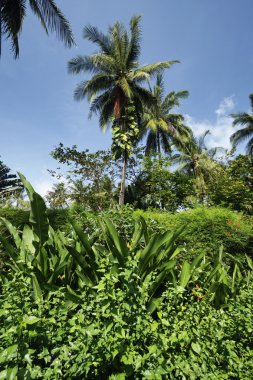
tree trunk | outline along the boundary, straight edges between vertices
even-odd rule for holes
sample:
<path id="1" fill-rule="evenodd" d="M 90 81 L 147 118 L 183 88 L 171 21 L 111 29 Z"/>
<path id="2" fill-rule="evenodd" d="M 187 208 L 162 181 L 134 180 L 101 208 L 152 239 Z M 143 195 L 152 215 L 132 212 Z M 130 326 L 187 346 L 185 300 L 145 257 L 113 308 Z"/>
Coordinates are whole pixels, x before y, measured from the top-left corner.
<path id="1" fill-rule="evenodd" d="M 127 153 L 125 149 L 124 151 L 122 161 L 122 169 L 121 182 L 119 198 L 119 205 L 124 205 L 125 197 L 125 187 L 126 177 L 127 159 Z"/>

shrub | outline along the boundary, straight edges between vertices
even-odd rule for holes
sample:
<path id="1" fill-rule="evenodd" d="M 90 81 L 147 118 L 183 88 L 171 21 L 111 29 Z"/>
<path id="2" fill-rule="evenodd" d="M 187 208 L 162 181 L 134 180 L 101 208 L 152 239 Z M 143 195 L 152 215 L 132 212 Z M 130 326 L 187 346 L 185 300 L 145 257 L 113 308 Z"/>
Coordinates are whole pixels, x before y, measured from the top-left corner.
<path id="1" fill-rule="evenodd" d="M 64 293 L 60 290 L 51 293 L 47 299 L 35 302 L 31 295 L 27 278 L 20 275 L 4 286 L 0 301 L 0 354 L 1 378 L 59 379 L 64 378 L 81 379 L 184 379 L 253 379 L 253 337 L 252 333 L 253 315 L 253 289 L 252 282 L 248 289 L 243 289 L 237 298 L 230 301 L 226 309 L 215 309 L 206 301 L 197 302 L 193 293 L 181 292 L 168 288 L 156 319 L 152 318 L 145 309 L 143 302 L 147 296 L 129 276 L 129 272 L 122 271 L 128 281 L 123 289 L 117 286 L 117 278 L 107 275 L 107 266 L 105 262 L 103 277 L 100 282 L 98 296 L 94 298 L 88 293 L 82 293 L 82 303 L 78 308 L 65 300 Z"/>
<path id="2" fill-rule="evenodd" d="M 204 252 L 208 254 L 212 254 L 218 250 L 222 243 L 225 251 L 233 255 L 244 255 L 245 253 L 252 256 L 253 248 L 253 219 L 245 216 L 241 213 L 236 212 L 229 209 L 218 207 L 199 207 L 197 208 L 185 211 L 175 214 L 151 212 L 151 211 L 144 212 L 139 210 L 133 213 L 134 218 L 141 215 L 149 222 L 155 223 L 163 229 L 170 229 L 185 226 L 184 230 L 177 241 L 181 247 L 185 247 L 189 254 L 195 254 L 198 252 Z"/>

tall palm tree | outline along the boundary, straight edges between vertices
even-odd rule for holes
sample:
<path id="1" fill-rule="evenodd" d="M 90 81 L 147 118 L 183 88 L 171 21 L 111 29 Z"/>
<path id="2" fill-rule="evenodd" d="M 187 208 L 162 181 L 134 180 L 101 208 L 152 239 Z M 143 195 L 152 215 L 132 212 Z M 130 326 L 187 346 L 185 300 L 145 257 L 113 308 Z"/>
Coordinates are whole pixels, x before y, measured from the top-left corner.
<path id="1" fill-rule="evenodd" d="M 191 131 L 183 123 L 183 116 L 179 114 L 175 114 L 171 113 L 172 109 L 180 104 L 180 100 L 188 97 L 189 91 L 171 92 L 165 95 L 165 87 L 162 73 L 158 73 L 156 80 L 156 83 L 153 90 L 150 88 L 155 100 L 155 107 L 151 108 L 146 108 L 142 120 L 142 128 L 140 136 L 141 139 L 147 135 L 145 154 L 148 155 L 156 153 L 161 157 L 161 149 L 166 153 L 170 153 L 172 143 L 176 143 L 180 140 L 183 140 L 189 138 Z"/>
<path id="2" fill-rule="evenodd" d="M 84 28 L 83 36 L 98 46 L 100 51 L 90 56 L 78 56 L 70 61 L 68 66 L 70 73 L 77 74 L 81 72 L 87 72 L 92 74 L 91 79 L 81 82 L 75 90 L 75 100 L 81 100 L 86 97 L 91 101 L 90 108 L 90 115 L 94 113 L 99 114 L 99 121 L 101 129 L 106 129 L 115 119 L 122 131 L 127 131 L 127 126 L 125 122 L 125 110 L 131 101 L 134 105 L 136 110 L 141 111 L 144 104 L 150 107 L 154 104 L 153 95 L 141 85 L 159 71 L 168 67 L 178 61 L 169 61 L 150 64 L 140 67 L 138 62 L 140 55 L 141 48 L 140 43 L 140 16 L 134 16 L 130 22 L 130 34 L 121 23 L 117 22 L 109 29 L 107 34 L 100 32 L 96 27 L 88 26 Z M 120 205 L 124 203 L 126 170 L 128 154 L 126 148 L 122 153 L 122 171 L 121 186 L 119 200 Z"/>
<path id="3" fill-rule="evenodd" d="M 234 114 L 230 115 L 234 118 L 233 125 L 235 126 L 240 125 L 245 126 L 244 128 L 240 129 L 233 134 L 232 135 L 230 139 L 235 148 L 239 143 L 246 141 L 244 140 L 249 140 L 247 143 L 246 147 L 246 151 L 249 156 L 253 157 L 253 114 L 250 114 L 243 112 Z M 249 96 L 251 107 L 252 113 L 253 111 L 253 94 L 250 94 Z"/>
<path id="4" fill-rule="evenodd" d="M 224 149 L 219 147 L 208 149 L 205 144 L 205 138 L 211 132 L 207 131 L 202 135 L 198 138 L 192 134 L 191 138 L 183 144 L 181 144 L 179 153 L 175 154 L 173 158 L 174 163 L 179 164 L 177 171 L 183 171 L 190 175 L 194 175 L 195 180 L 196 195 L 203 201 L 206 196 L 206 182 L 209 181 L 217 174 L 219 166 L 215 160 L 215 157 L 218 151 Z"/>
<path id="5" fill-rule="evenodd" d="M 58 37 L 65 42 L 68 47 L 72 46 L 74 43 L 74 38 L 69 23 L 56 5 L 54 0 L 0 0 L 0 56 L 1 54 L 1 44 L 3 37 L 10 40 L 15 59 L 19 56 L 19 35 L 22 29 L 23 22 L 26 15 L 27 7 L 27 3 L 29 4 L 32 11 L 37 16 L 46 32 L 47 34 L 49 30 L 56 32 Z"/>

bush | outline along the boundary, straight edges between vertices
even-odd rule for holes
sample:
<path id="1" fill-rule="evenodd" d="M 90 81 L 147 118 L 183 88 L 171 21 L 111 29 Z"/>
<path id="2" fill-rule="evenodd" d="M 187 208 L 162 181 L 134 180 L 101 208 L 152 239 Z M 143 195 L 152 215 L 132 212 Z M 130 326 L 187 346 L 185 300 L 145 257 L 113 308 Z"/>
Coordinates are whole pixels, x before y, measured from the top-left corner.
<path id="1" fill-rule="evenodd" d="M 0 365 L 2 370 L 0 378 L 60 379 L 64 378 L 79 379 L 194 379 L 253 379 L 253 337 L 252 333 L 253 315 L 253 289 L 252 282 L 249 289 L 242 289 L 241 294 L 234 300 L 230 300 L 226 309 L 215 310 L 207 301 L 197 302 L 193 293 L 183 292 L 168 288 L 155 320 L 147 312 L 143 302 L 147 295 L 139 290 L 138 283 L 129 277 L 129 272 L 123 271 L 122 276 L 126 276 L 126 286 L 122 289 L 117 286 L 117 278 L 108 275 L 108 269 L 105 262 L 103 278 L 100 283 L 98 296 L 94 298 L 88 293 L 83 292 L 81 305 L 77 307 L 65 300 L 64 293 L 60 290 L 51 293 L 47 299 L 35 302 L 32 298 L 27 278 L 18 275 L 13 281 L 5 285 L 0 300 Z"/>
<path id="2" fill-rule="evenodd" d="M 155 229 L 155 222 L 158 227 L 168 230 L 185 226 L 183 233 L 179 237 L 178 242 L 180 246 L 185 247 L 190 255 L 203 251 L 208 254 L 216 253 L 222 243 L 225 251 L 233 255 L 244 255 L 245 253 L 252 256 L 253 248 L 253 218 L 245 216 L 241 213 L 236 212 L 226 208 L 216 207 L 199 207 L 194 209 L 189 210 L 174 214 L 165 213 L 165 212 L 160 213 L 149 211 L 145 212 L 138 210 L 133 213 L 134 218 L 142 215 L 148 222 L 152 222 Z"/>

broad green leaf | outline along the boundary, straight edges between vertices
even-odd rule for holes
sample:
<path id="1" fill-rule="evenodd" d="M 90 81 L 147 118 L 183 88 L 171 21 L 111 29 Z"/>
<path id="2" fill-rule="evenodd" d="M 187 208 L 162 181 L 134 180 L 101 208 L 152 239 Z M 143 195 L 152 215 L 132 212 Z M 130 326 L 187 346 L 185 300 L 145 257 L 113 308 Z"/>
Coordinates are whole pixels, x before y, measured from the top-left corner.
<path id="1" fill-rule="evenodd" d="M 182 267 L 179 280 L 179 286 L 183 288 L 185 288 L 187 285 L 191 277 L 191 265 L 187 262 L 185 261 L 182 266 Z"/>
<path id="2" fill-rule="evenodd" d="M 11 346 L 10 346 L 2 351 L 0 353 L 0 363 L 2 363 L 7 360 L 8 360 L 14 356 L 15 355 L 16 355 L 17 350 L 18 346 L 19 345 L 15 344 Z"/>
<path id="3" fill-rule="evenodd" d="M 8 230 L 9 232 L 12 236 L 14 240 L 15 244 L 17 248 L 20 248 L 21 242 L 21 238 L 20 240 L 19 234 L 16 228 L 6 219 L 2 217 L 0 218 L 2 222 Z"/>
<path id="4" fill-rule="evenodd" d="M 42 298 L 42 292 L 40 287 L 36 276 L 34 275 L 36 274 L 31 274 L 31 279 L 33 290 L 33 297 L 35 301 L 36 301 Z"/>
<path id="5" fill-rule="evenodd" d="M 33 316 L 26 316 L 24 317 L 22 322 L 25 324 L 32 325 L 38 322 L 39 320 L 40 322 L 40 318 Z"/>
<path id="6" fill-rule="evenodd" d="M 37 193 L 35 191 L 31 185 L 21 173 L 18 173 L 21 180 L 27 192 L 30 201 L 31 207 L 30 217 L 29 220 L 33 227 L 35 233 L 39 239 L 39 244 L 42 245 L 48 240 L 48 233 L 49 225 L 47 216 L 46 211 L 46 206 L 44 201 L 42 197 Z"/>

